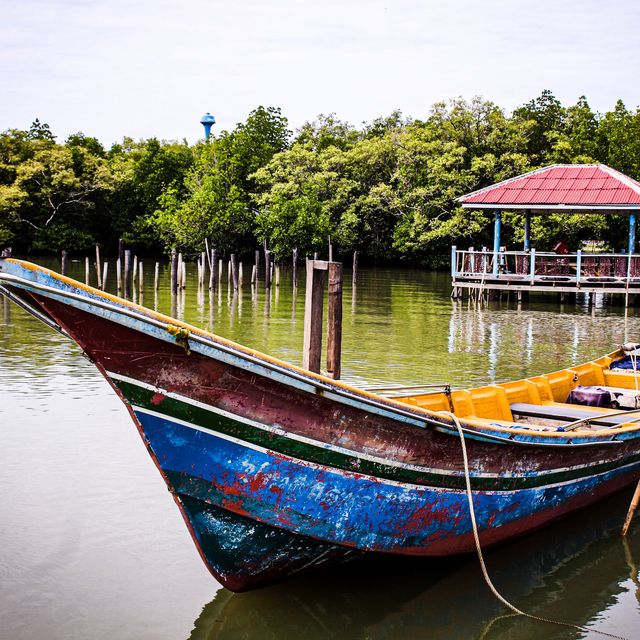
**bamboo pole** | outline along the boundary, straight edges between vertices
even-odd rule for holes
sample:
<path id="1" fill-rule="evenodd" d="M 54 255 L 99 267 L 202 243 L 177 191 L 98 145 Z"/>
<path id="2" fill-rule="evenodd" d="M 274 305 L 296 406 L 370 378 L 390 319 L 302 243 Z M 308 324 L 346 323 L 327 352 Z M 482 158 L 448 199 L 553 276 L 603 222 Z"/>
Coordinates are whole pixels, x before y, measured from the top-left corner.
<path id="1" fill-rule="evenodd" d="M 173 248 L 171 254 L 171 292 L 172 296 L 177 294 L 177 269 L 178 265 L 176 248 Z"/>
<path id="2" fill-rule="evenodd" d="M 623 526 L 621 537 L 625 537 L 627 534 L 632 520 L 639 503 L 640 503 L 640 480 L 639 480 L 632 498 L 628 512 Z"/>
<path id="3" fill-rule="evenodd" d="M 131 251 L 126 249 L 124 252 L 124 294 L 125 298 L 130 297 L 131 293 Z"/>
<path id="4" fill-rule="evenodd" d="M 231 258 L 229 262 L 231 270 L 231 275 L 233 286 L 234 291 L 237 291 L 239 286 L 239 279 L 237 263 L 237 259 L 235 254 L 231 254 Z"/>
<path id="5" fill-rule="evenodd" d="M 95 245 L 96 257 L 96 269 L 98 288 L 102 289 L 102 278 L 101 273 L 102 269 L 101 262 L 99 245 L 97 244 Z"/>

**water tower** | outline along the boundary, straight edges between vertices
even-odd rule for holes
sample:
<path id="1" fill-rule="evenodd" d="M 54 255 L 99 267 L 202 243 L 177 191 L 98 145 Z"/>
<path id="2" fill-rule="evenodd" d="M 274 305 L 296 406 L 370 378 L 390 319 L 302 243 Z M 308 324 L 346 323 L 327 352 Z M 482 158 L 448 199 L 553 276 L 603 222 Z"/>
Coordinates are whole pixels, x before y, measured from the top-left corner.
<path id="1" fill-rule="evenodd" d="M 209 139 L 212 125 L 216 123 L 215 117 L 208 112 L 204 115 L 203 115 L 200 121 L 204 128 L 205 134 L 205 139 L 207 140 Z"/>

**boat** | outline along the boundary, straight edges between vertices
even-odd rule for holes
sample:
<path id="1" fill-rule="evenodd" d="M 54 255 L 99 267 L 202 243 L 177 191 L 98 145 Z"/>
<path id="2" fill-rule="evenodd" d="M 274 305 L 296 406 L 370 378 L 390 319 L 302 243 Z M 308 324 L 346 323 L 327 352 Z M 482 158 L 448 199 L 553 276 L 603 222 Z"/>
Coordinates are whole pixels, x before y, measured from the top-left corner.
<path id="1" fill-rule="evenodd" d="M 474 532 L 466 486 L 469 481 L 480 541 L 484 548 L 520 536 L 606 497 L 637 481 L 640 476 L 640 403 L 636 359 L 639 345 L 628 345 L 591 362 L 528 379 L 465 390 L 442 387 L 398 390 L 393 394 L 364 390 L 276 359 L 26 261 L 0 258 L 0 292 L 53 328 L 76 342 L 124 402 L 149 452 L 181 512 L 205 564 L 220 583 L 232 591 L 246 591 L 315 567 L 375 554 L 406 556 L 454 556 L 475 551 Z"/>

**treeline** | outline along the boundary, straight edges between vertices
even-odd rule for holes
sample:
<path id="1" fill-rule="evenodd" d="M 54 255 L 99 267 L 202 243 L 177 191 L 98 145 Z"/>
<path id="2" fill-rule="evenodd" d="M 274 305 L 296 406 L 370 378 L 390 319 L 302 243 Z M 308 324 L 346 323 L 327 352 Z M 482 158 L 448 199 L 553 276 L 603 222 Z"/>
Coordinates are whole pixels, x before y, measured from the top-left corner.
<path id="1" fill-rule="evenodd" d="M 259 107 L 233 129 L 192 146 L 185 142 L 126 139 L 106 150 L 98 140 L 78 132 L 59 144 L 47 125 L 36 120 L 28 131 L 11 129 L 0 135 L 0 245 L 11 245 L 19 252 L 85 251 L 97 242 L 108 252 L 113 252 L 120 237 L 140 252 L 158 253 L 175 247 L 187 253 L 201 251 L 205 237 L 222 252 L 251 252 L 265 242 L 281 258 L 297 247 L 300 257 L 325 248 L 330 238 L 337 254 L 358 250 L 365 259 L 440 266 L 448 261 L 450 245 L 491 245 L 492 229 L 490 214 L 463 210 L 454 203 L 457 196 L 547 164 L 602 162 L 636 179 L 640 178 L 640 109 L 630 110 L 620 101 L 607 114 L 594 113 L 583 96 L 575 105 L 565 107 L 548 91 L 507 115 L 499 106 L 479 98 L 434 104 L 425 120 L 406 119 L 399 111 L 357 128 L 332 116 L 320 116 L 293 134 L 279 109 Z M 546 249 L 560 237 L 575 245 L 585 239 L 599 239 L 615 249 L 624 246 L 627 222 L 619 216 L 557 214 L 533 217 L 532 235 L 535 248 Z M 522 241 L 523 225 L 521 213 L 503 214 L 503 242 L 512 247 Z"/>

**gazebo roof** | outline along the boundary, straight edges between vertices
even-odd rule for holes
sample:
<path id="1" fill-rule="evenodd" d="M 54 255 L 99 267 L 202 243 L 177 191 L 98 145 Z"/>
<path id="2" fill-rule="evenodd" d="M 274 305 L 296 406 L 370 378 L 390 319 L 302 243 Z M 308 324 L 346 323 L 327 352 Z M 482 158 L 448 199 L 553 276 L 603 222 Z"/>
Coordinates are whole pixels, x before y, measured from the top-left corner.
<path id="1" fill-rule="evenodd" d="M 603 164 L 592 164 L 560 165 L 556 164 L 545 167 L 501 182 L 468 194 L 456 200 L 466 208 L 507 209 L 526 209 L 542 211 L 629 211 L 640 210 L 640 182 L 633 179 Z"/>

